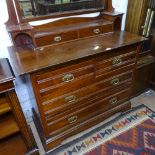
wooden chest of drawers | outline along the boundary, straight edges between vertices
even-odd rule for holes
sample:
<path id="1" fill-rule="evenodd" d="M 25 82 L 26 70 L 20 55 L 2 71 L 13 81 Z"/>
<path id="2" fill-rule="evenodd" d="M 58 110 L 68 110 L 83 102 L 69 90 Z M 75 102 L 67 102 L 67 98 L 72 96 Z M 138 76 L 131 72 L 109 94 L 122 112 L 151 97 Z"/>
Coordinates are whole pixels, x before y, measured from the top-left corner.
<path id="1" fill-rule="evenodd" d="M 122 112 L 130 109 L 131 105 L 129 101 L 135 67 L 138 53 L 141 47 L 141 43 L 143 42 L 143 38 L 124 32 L 115 32 L 110 34 L 94 36 L 94 37 L 47 47 L 34 50 L 25 48 L 10 48 L 10 53 L 11 61 L 14 66 L 14 69 L 18 75 L 29 74 L 36 100 L 33 111 L 34 113 L 35 122 L 46 151 L 48 151 L 61 144 L 62 141 L 101 122 L 106 118 L 118 112 Z"/>
<path id="2" fill-rule="evenodd" d="M 137 53 L 139 46 L 137 45 L 132 45 L 120 48 L 106 53 L 102 53 L 98 55 L 94 55 L 94 57 L 80 62 L 66 65 L 57 69 L 50 69 L 32 74 L 31 75 L 32 82 L 38 105 L 41 121 L 43 124 L 43 131 L 46 138 L 52 138 L 53 143 L 48 144 L 49 148 L 57 145 L 66 138 L 73 133 L 75 134 L 87 128 L 100 122 L 101 118 L 105 117 L 104 113 L 111 109 L 120 109 L 121 107 L 125 107 L 124 111 L 125 110 L 130 109 L 130 103 L 128 102 L 132 85 L 133 73 L 135 66 Z"/>

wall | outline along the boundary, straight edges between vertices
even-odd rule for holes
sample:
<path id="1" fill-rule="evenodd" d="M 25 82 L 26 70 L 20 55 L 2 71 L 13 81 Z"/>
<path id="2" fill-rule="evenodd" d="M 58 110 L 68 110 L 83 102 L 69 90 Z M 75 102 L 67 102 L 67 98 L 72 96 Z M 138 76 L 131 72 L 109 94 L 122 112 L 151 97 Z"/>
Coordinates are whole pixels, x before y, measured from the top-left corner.
<path id="1" fill-rule="evenodd" d="M 122 12 L 124 13 L 122 24 L 122 30 L 124 30 L 125 26 L 126 15 L 127 11 L 128 0 L 113 0 L 113 6 L 115 9 L 115 11 Z"/>
<path id="2" fill-rule="evenodd" d="M 3 58 L 8 57 L 7 48 L 7 46 L 11 46 L 12 44 L 12 43 L 9 36 L 7 32 L 4 24 L 8 19 L 7 9 L 6 5 L 5 0 L 0 0 L 0 11 L 1 9 L 0 16 L 0 58 Z"/>

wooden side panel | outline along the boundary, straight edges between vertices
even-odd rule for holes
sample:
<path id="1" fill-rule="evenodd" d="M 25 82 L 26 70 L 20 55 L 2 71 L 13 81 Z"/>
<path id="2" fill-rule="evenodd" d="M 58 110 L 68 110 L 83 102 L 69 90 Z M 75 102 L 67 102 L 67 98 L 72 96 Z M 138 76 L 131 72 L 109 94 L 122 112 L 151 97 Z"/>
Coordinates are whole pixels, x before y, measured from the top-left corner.
<path id="1" fill-rule="evenodd" d="M 20 127 L 20 130 L 22 134 L 26 144 L 30 151 L 32 148 L 32 151 L 35 147 L 35 143 L 30 131 L 30 130 L 28 126 L 25 118 L 19 103 L 18 99 L 14 90 L 13 90 L 9 92 L 8 93 L 8 97 L 10 98 L 8 98 L 11 102 L 10 101 L 12 109 L 13 112 L 19 127 Z"/>

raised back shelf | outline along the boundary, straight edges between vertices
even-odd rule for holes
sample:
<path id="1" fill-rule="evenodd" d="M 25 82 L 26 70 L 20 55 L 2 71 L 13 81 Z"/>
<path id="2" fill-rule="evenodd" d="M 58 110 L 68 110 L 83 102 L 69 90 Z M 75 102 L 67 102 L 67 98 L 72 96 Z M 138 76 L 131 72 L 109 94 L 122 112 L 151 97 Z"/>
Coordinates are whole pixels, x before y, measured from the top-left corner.
<path id="1" fill-rule="evenodd" d="M 68 7 L 67 11 L 63 10 L 57 13 L 48 13 L 44 15 L 39 16 L 37 13 L 34 17 L 26 17 L 28 18 L 23 17 L 20 7 L 19 1 L 17 0 L 14 5 L 11 1 L 6 0 L 9 9 L 8 12 L 10 17 L 7 23 L 6 23 L 8 31 L 11 35 L 12 40 L 15 46 L 29 45 L 33 48 L 36 48 L 44 46 L 48 46 L 52 44 L 55 44 L 83 38 L 90 37 L 111 32 L 115 30 L 120 30 L 122 18 L 123 13 L 116 13 L 112 7 L 112 1 L 110 0 L 97 1 L 93 0 L 79 1 L 63 1 L 59 4 L 54 4 L 54 2 L 44 1 L 37 3 L 48 8 L 54 7 L 54 9 L 61 6 Z M 103 4 L 94 8 L 82 8 L 83 4 L 92 2 L 96 2 L 95 6 L 99 4 L 98 1 Z M 73 4 L 77 4 L 82 7 L 77 11 L 75 7 L 73 10 L 70 10 Z M 33 20 L 34 22 L 38 21 L 42 23 L 42 21 L 48 23 L 44 24 L 33 25 Z M 49 9 L 45 9 L 43 10 L 50 11 Z M 39 9 L 39 6 L 36 8 Z"/>
<path id="2" fill-rule="evenodd" d="M 96 19 L 96 20 L 81 22 L 82 23 L 76 22 L 70 22 L 70 24 L 64 24 L 67 22 L 65 21 L 61 23 L 65 23 L 60 25 L 59 24 L 61 21 L 56 23 L 56 24 L 50 25 L 52 24 L 46 24 L 46 28 L 43 27 L 43 28 L 34 27 L 34 38 L 36 47 L 44 46 L 57 43 L 69 41 L 82 38 L 93 36 L 106 33 L 113 32 L 113 22 L 111 21 L 106 20 L 102 19 Z M 57 25 L 58 25 L 60 26 L 58 27 Z"/>

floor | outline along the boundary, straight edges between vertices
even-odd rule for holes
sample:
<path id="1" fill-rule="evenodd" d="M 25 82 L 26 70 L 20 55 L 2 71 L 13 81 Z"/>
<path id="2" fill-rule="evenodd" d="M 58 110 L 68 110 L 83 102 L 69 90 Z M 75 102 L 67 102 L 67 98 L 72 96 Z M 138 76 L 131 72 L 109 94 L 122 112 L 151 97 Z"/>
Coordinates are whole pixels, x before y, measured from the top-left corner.
<path id="1" fill-rule="evenodd" d="M 149 90 L 140 95 L 131 99 L 132 107 L 133 107 L 143 104 L 145 105 L 154 111 L 155 111 L 155 91 L 151 90 Z M 41 142 L 37 131 L 31 116 L 32 116 L 30 111 L 28 109 L 27 111 L 25 110 L 26 117 L 29 124 L 31 128 L 33 133 L 39 149 L 40 155 L 44 155 L 45 153 L 44 149 Z M 93 128 L 90 129 L 86 131 L 74 136 L 75 137 L 70 137 L 70 138 L 65 140 L 62 144 L 74 139 L 80 135 L 80 136 L 84 134 L 86 133 L 84 132 L 88 132 L 93 129 L 113 119 L 119 115 L 119 114 L 120 113 L 116 114 L 110 118 L 104 121 Z"/>

